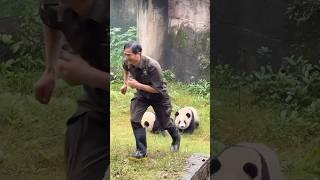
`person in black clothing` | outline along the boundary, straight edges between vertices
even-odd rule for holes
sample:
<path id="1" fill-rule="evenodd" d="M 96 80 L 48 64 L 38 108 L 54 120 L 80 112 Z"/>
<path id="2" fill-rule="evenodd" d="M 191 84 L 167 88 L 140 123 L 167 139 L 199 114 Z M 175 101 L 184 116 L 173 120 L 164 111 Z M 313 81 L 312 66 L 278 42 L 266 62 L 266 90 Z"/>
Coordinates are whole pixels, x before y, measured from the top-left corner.
<path id="1" fill-rule="evenodd" d="M 168 131 L 172 138 L 171 151 L 175 152 L 179 150 L 181 138 L 178 130 L 174 123 L 171 121 L 170 116 L 172 109 L 166 83 L 163 79 L 163 73 L 159 63 L 155 60 L 149 57 L 141 55 L 142 49 L 141 45 L 135 41 L 124 45 L 124 50 L 125 60 L 123 65 L 124 73 L 124 84 L 120 90 L 122 94 L 126 94 L 128 87 L 135 88 L 137 91 L 131 101 L 131 105 L 130 109 L 131 113 L 131 123 L 136 142 L 136 152 L 132 154 L 129 154 L 129 159 L 134 160 L 140 160 L 147 157 L 147 151 L 146 130 L 141 126 L 140 122 L 143 115 L 149 106 L 152 106 L 155 112 L 157 119 L 163 128 Z"/>
<path id="2" fill-rule="evenodd" d="M 45 52 L 46 58 L 46 69 L 40 78 L 35 84 L 35 96 L 38 101 L 43 104 L 48 104 L 55 85 L 55 79 L 58 77 L 73 85 L 83 85 L 85 96 L 78 101 L 78 106 L 77 110 L 74 114 L 67 122 L 67 127 L 65 143 L 66 175 L 66 180 L 99 180 L 108 175 L 109 161 L 109 112 L 109 72 L 109 64 L 107 44 L 107 40 L 108 36 L 107 32 L 108 20 L 107 14 L 109 1 L 105 0 L 84 0 L 80 1 L 72 0 L 41 0 L 39 12 L 44 25 Z"/>

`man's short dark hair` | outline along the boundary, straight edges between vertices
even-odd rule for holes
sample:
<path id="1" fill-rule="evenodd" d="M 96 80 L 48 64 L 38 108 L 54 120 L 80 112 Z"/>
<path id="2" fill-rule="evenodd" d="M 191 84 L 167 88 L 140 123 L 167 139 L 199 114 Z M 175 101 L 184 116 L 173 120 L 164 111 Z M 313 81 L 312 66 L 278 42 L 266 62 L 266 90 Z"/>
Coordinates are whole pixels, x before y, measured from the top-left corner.
<path id="1" fill-rule="evenodd" d="M 139 52 L 141 53 L 142 52 L 142 48 L 140 44 L 138 42 L 134 41 L 133 42 L 129 42 L 124 45 L 124 49 L 128 48 L 132 48 L 131 49 L 134 54 L 140 53 Z"/>

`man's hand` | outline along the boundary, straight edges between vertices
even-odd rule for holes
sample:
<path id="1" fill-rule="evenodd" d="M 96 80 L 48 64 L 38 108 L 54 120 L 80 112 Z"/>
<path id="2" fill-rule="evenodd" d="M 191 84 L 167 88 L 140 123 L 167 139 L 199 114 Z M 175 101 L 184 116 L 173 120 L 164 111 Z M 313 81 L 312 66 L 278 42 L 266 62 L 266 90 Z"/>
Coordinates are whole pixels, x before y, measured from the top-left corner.
<path id="1" fill-rule="evenodd" d="M 56 70 L 57 73 L 59 78 L 61 78 L 71 85 L 87 84 L 87 76 L 92 68 L 87 62 L 78 55 L 75 55 L 70 53 L 66 51 L 62 51 L 62 52 L 57 63 Z"/>
<path id="2" fill-rule="evenodd" d="M 140 84 L 137 80 L 130 78 L 128 80 L 128 86 L 135 89 L 138 89 L 138 87 Z"/>
<path id="3" fill-rule="evenodd" d="M 44 104 L 48 104 L 50 100 L 55 84 L 55 82 L 54 71 L 52 71 L 46 70 L 42 75 L 39 80 L 35 83 L 34 88 L 35 93 L 35 97 L 40 103 Z"/>
<path id="4" fill-rule="evenodd" d="M 127 91 L 127 85 L 125 83 L 121 88 L 120 90 L 123 95 L 125 95 Z"/>
<path id="5" fill-rule="evenodd" d="M 128 78 L 128 82 L 127 83 L 129 87 L 137 89 L 150 93 L 158 93 L 160 92 L 152 87 L 153 86 L 143 84 L 134 79 L 130 78 Z"/>
<path id="6" fill-rule="evenodd" d="M 68 52 L 64 51 L 62 51 L 56 66 L 56 71 L 58 75 L 59 78 L 61 78 L 67 82 L 71 85 L 87 85 L 94 88 L 99 88 L 105 90 L 109 89 L 110 79 L 110 74 L 89 65 L 83 58 L 78 55 L 72 54 Z"/>

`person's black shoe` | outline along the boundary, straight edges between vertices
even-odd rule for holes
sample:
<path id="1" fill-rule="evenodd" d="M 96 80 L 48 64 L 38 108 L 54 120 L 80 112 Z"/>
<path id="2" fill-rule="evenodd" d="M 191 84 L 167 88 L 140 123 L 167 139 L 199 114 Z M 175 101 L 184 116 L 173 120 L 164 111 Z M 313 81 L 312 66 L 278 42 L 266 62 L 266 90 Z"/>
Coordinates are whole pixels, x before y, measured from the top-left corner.
<path id="1" fill-rule="evenodd" d="M 135 151 L 137 152 L 128 155 L 128 159 L 132 161 L 137 161 L 146 160 L 147 158 L 147 153 L 144 153 L 140 151 Z"/>

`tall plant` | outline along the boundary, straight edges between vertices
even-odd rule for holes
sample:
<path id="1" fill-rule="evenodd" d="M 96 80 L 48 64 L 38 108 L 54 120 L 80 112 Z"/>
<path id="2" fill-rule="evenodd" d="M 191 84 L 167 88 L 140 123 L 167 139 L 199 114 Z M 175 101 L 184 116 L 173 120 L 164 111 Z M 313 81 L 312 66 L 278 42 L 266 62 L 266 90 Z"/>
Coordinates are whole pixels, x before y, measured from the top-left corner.
<path id="1" fill-rule="evenodd" d="M 136 40 L 136 27 L 132 26 L 134 27 L 130 27 L 127 31 L 123 32 L 122 33 L 122 29 L 118 27 L 111 28 L 110 34 L 111 38 L 110 45 L 110 59 L 111 71 L 114 75 L 115 80 L 116 79 L 118 79 L 121 77 L 123 58 L 124 60 L 123 53 L 123 47 L 126 42 L 128 42 Z"/>

